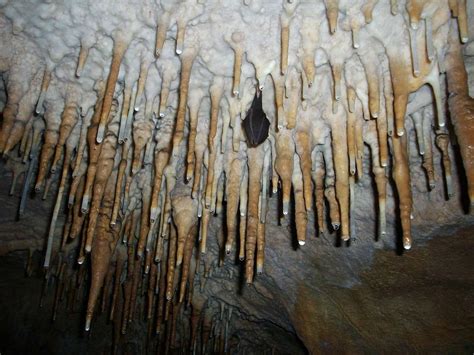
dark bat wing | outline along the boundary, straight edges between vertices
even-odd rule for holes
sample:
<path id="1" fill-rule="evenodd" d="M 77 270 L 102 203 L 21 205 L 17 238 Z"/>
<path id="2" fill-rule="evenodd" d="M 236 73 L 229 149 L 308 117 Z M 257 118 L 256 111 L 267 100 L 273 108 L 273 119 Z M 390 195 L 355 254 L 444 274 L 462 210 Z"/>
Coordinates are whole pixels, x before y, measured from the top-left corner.
<path id="1" fill-rule="evenodd" d="M 262 108 L 262 94 L 259 95 L 256 93 L 251 106 L 248 112 L 246 117 L 243 122 L 243 126 L 246 134 L 249 146 L 253 147 L 257 146 L 265 141 L 268 136 L 269 129 L 270 123 L 265 114 Z"/>

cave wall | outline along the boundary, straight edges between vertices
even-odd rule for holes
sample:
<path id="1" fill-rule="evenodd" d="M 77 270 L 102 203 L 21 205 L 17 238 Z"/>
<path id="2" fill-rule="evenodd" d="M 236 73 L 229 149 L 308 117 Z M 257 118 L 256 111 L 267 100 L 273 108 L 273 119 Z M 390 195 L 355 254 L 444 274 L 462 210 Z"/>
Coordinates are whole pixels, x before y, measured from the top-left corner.
<path id="1" fill-rule="evenodd" d="M 189 1 L 76 3 L 1 1 L 0 106 L 2 112 L 0 202 L 0 267 L 2 271 L 0 306 L 5 319 L 0 328 L 0 352 L 70 353 L 182 351 L 248 353 L 304 353 L 439 352 L 470 353 L 474 350 L 472 257 L 474 221 L 469 212 L 472 199 L 472 123 L 472 100 L 450 85 L 450 73 L 458 73 L 455 58 L 465 31 L 474 39 L 474 20 L 464 27 L 452 6 L 461 2 L 397 1 L 237 2 Z M 254 149 L 241 122 L 246 116 L 259 89 L 270 128 L 268 140 Z M 351 155 L 350 142 L 334 136 L 344 131 L 352 110 L 349 96 L 353 94 L 362 144 Z M 464 75 L 454 76 L 462 89 L 474 89 L 474 49 L 472 40 L 461 47 L 469 86 L 463 86 Z M 164 265 L 176 265 L 176 275 L 171 278 L 169 300 L 150 284 Z M 425 23 L 415 32 L 413 24 L 419 15 L 432 20 L 435 59 L 425 58 Z M 416 124 L 420 117 L 425 120 L 433 156 L 431 166 L 422 152 Z M 394 117 L 386 100 L 401 91 L 408 97 L 406 116 Z M 185 242 L 196 239 L 182 267 L 167 248 L 174 242 Z M 122 319 L 135 289 L 134 314 Z M 261 168 L 246 187 L 241 177 L 256 171 L 254 165 Z M 426 82 L 440 84 L 438 102 Z M 322 193 L 317 186 L 317 172 L 326 174 Z M 160 298 L 170 319 L 159 320 Z M 255 244 L 246 242 L 242 258 L 242 228 Z M 375 122 L 385 122 L 393 131 L 382 133 Z M 473 19 L 474 5 L 466 0 L 468 18 Z M 385 167 L 377 158 L 386 145 Z M 386 183 L 386 198 L 380 195 L 379 182 Z M 162 259 L 152 259 L 162 242 Z M 414 75 L 417 52 L 421 73 Z M 188 264 L 195 276 L 181 274 Z M 384 97 L 383 89 L 393 87 L 395 92 Z M 109 320 L 111 305 L 120 310 Z M 451 97 L 462 97 L 464 101 L 452 105 Z M 406 157 L 400 150 L 406 136 Z M 126 230 L 136 223 L 132 238 Z M 114 275 L 121 262 L 124 273 Z M 118 283 L 117 300 L 111 287 Z M 446 126 L 440 125 L 440 116 L 445 116 Z M 195 148 L 189 148 L 194 131 Z M 14 190 L 9 182 L 18 177 Z M 397 173 L 397 163 L 406 170 Z"/>

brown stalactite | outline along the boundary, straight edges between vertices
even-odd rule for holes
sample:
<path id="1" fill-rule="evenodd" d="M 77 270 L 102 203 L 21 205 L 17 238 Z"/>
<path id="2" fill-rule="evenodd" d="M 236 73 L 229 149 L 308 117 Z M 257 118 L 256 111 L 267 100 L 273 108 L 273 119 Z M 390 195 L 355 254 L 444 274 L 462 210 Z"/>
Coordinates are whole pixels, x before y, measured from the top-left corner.
<path id="1" fill-rule="evenodd" d="M 85 251 L 89 253 L 92 249 L 92 247 L 98 215 L 100 214 L 102 199 L 106 192 L 105 189 L 113 168 L 116 149 L 117 138 L 113 135 L 109 135 L 105 140 L 97 164 L 97 170 L 94 182 L 91 206 L 89 213 L 89 221 L 87 228 Z M 113 202 L 114 191 L 109 193 L 112 195 L 105 198 L 110 198 Z"/>
<path id="2" fill-rule="evenodd" d="M 106 126 L 109 120 L 109 116 L 111 111 L 113 96 L 115 91 L 115 88 L 119 73 L 122 60 L 128 45 L 125 40 L 121 38 L 114 39 L 114 46 L 113 51 L 112 60 L 106 86 L 97 129 L 96 141 L 98 144 L 102 143 L 105 136 Z"/>
<path id="3" fill-rule="evenodd" d="M 98 218 L 97 227 L 97 237 L 94 239 L 91 257 L 91 265 L 92 274 L 90 291 L 86 314 L 86 322 L 85 329 L 88 330 L 90 329 L 93 312 L 108 269 L 110 267 L 110 263 L 113 252 L 119 239 L 119 234 L 110 228 L 110 215 L 113 203 L 114 179 L 110 179 L 106 187 L 105 196 L 102 206 L 101 212 Z"/>
<path id="4" fill-rule="evenodd" d="M 447 80 L 449 95 L 448 101 L 450 112 L 451 121 L 453 125 L 459 145 L 465 172 L 468 183 L 469 195 L 471 206 L 474 205 L 474 125 L 472 121 L 474 109 L 474 100 L 469 96 L 467 82 L 467 74 L 463 62 L 461 47 L 455 38 L 455 29 L 452 25 L 450 37 L 451 39 L 446 59 Z"/>
<path id="5" fill-rule="evenodd" d="M 333 117 L 331 136 L 332 138 L 332 147 L 334 164 L 336 196 L 339 204 L 341 223 L 341 236 L 344 241 L 350 240 L 349 219 L 349 164 L 347 150 L 347 139 L 346 116 L 343 108 L 339 108 L 338 114 Z"/>
<path id="6" fill-rule="evenodd" d="M 249 160 L 248 164 L 249 172 L 249 194 L 247 217 L 247 229 L 245 245 L 246 258 L 245 271 L 246 283 L 252 283 L 254 273 L 255 253 L 257 241 L 258 225 L 259 223 L 258 208 L 261 186 L 261 178 L 263 166 L 263 157 L 262 146 L 255 148 L 249 148 L 248 152 Z"/>
<path id="7" fill-rule="evenodd" d="M 295 151 L 295 145 L 290 131 L 282 130 L 277 134 L 276 143 L 276 149 L 277 155 L 275 163 L 275 168 L 281 180 L 282 184 L 283 214 L 287 216 L 289 209 L 290 198 L 291 190 L 291 178 L 293 174 L 293 162 Z"/>
<path id="8" fill-rule="evenodd" d="M 3 107 L 0 149 L 12 174 L 11 196 L 21 175 L 25 174 L 20 211 L 24 208 L 37 163 L 36 192 L 44 187 L 43 201 L 50 190 L 57 192 L 46 242 L 44 265 L 46 270 L 43 294 L 54 281 L 53 320 L 64 304 L 75 312 L 87 281 L 91 284 L 87 299 L 85 328 L 89 331 L 97 303 L 115 325 L 114 351 L 118 350 L 131 322 L 145 315 L 149 331 L 160 334 L 156 350 L 174 353 L 183 348 L 193 352 L 236 352 L 232 318 L 233 306 L 224 299 L 212 300 L 213 283 L 230 269 L 228 253 L 240 259 L 247 284 L 264 271 L 264 260 L 273 256 L 265 247 L 275 229 L 276 194 L 281 187 L 282 215 L 295 214 L 280 224 L 295 221 L 297 243 L 302 246 L 311 241 L 309 232 L 326 233 L 326 217 L 345 242 L 358 231 L 358 190 L 371 184 L 375 191 L 377 241 L 385 238 L 389 232 L 387 220 L 394 209 L 399 215 L 404 249 L 412 248 L 411 221 L 421 213 L 412 214 L 419 183 L 410 179 L 421 175 L 410 164 L 411 137 L 416 133 L 417 157 L 426 173 L 429 191 L 435 189 L 435 170 L 442 166 L 448 199 L 457 190 L 451 145 L 458 145 L 467 179 L 469 198 L 474 206 L 474 100 L 470 97 L 461 44 L 468 41 L 467 0 L 434 1 L 416 0 L 382 2 L 367 0 L 361 3 L 324 0 L 317 21 L 304 12 L 313 5 L 294 0 L 285 1 L 276 15 L 275 34 L 260 42 L 253 35 L 254 24 L 245 22 L 250 30 L 222 27 L 223 44 L 202 41 L 201 11 L 208 6 L 200 0 L 195 4 L 155 4 L 162 11 L 147 26 L 156 27 L 155 49 L 156 64 L 146 50 L 150 45 L 132 25 L 129 32 L 103 33 L 114 40 L 109 70 L 100 74 L 98 57 L 104 47 L 81 31 L 79 57 L 53 58 L 54 46 L 43 59 L 35 53 L 7 53 L 0 61 L 6 101 Z M 265 92 L 261 105 L 270 125 L 268 140 L 252 149 L 241 128 L 246 115 L 256 86 Z M 33 246 L 17 240 L 1 250 L 29 246 L 28 274 L 32 273 Z M 380 23 L 380 12 L 389 10 L 386 28 L 371 29 Z M 446 113 L 454 127 L 456 140 L 444 126 Z M 444 108 L 444 73 L 446 73 L 449 112 Z M 58 242 L 55 234 L 63 218 L 62 240 Z M 394 179 L 395 194 L 390 193 L 388 173 Z M 258 4 L 245 0 L 244 5 L 255 12 Z M 424 98 L 423 85 L 431 86 L 431 96 Z M 156 344 L 148 333 L 147 350 Z M 262 18 L 261 29 L 268 30 L 268 19 Z M 61 216 L 65 193 L 68 207 Z M 244 11 L 235 13 L 236 19 L 243 19 Z M 365 183 L 368 170 L 374 180 Z M 61 167 L 59 179 L 54 174 Z M 433 151 L 433 138 L 438 149 Z"/>
<path id="9" fill-rule="evenodd" d="M 183 53 L 181 61 L 182 63 L 181 72 L 181 76 L 179 94 L 179 103 L 173 139 L 173 148 L 178 147 L 183 137 L 188 95 L 191 72 L 194 60 L 197 54 L 196 50 L 192 48 L 193 49 L 187 50 Z"/>
<path id="10" fill-rule="evenodd" d="M 407 139 L 405 135 L 401 137 L 392 137 L 393 154 L 394 160 L 394 165 L 392 173 L 397 188 L 399 203 L 399 215 L 402 227 L 403 239 L 403 246 L 406 250 L 410 249 L 412 245 L 411 228 L 411 222 L 412 200 L 410 180 L 409 165 L 407 153 Z"/>

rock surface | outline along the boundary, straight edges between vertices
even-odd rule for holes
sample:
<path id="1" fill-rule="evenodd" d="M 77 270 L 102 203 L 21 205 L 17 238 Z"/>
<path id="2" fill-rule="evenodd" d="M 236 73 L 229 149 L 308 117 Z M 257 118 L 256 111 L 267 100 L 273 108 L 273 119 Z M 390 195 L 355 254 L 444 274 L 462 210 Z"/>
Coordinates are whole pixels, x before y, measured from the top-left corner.
<path id="1" fill-rule="evenodd" d="M 474 21 L 464 21 L 473 17 L 474 5 L 469 1 L 297 1 L 267 2 L 258 0 L 230 1 L 104 1 L 53 2 L 0 0 L 0 107 L 2 114 L 0 149 L 6 159 L 0 163 L 0 275 L 0 353 L 225 353 L 472 353 L 474 349 L 474 278 L 472 274 L 474 184 L 473 125 L 474 101 L 468 97 L 465 68 L 471 93 L 474 87 L 474 41 L 461 48 L 460 43 L 474 37 Z M 241 125 L 256 91 L 263 89 L 263 108 L 270 123 L 269 137 L 261 146 L 250 148 Z M 9 189 L 12 171 L 18 184 Z"/>

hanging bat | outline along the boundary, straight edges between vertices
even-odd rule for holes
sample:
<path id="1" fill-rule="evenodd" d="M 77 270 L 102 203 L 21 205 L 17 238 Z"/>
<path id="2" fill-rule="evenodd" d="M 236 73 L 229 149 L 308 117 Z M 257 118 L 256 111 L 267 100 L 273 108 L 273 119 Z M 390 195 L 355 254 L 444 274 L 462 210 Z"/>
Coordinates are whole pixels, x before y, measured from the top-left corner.
<path id="1" fill-rule="evenodd" d="M 259 145 L 265 141 L 268 136 L 269 129 L 270 123 L 265 114 L 262 107 L 262 94 L 258 88 L 257 90 L 250 108 L 247 113 L 246 117 L 243 122 L 243 126 L 246 133 L 248 144 L 251 147 L 255 147 Z"/>

